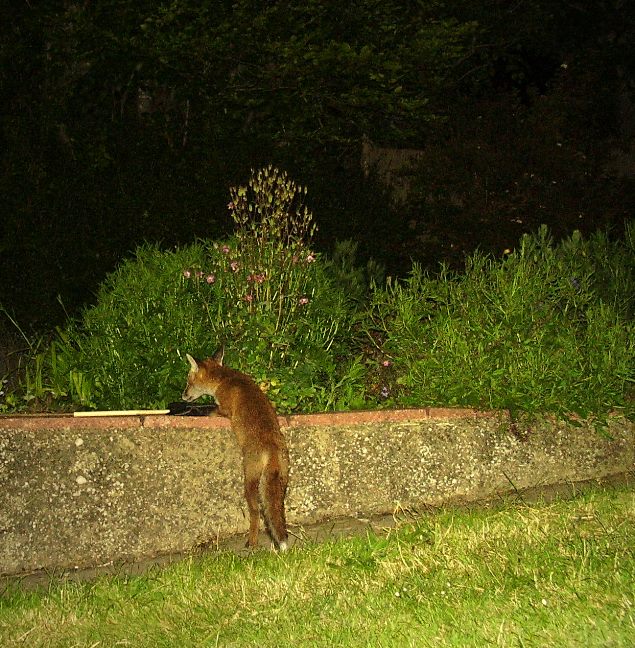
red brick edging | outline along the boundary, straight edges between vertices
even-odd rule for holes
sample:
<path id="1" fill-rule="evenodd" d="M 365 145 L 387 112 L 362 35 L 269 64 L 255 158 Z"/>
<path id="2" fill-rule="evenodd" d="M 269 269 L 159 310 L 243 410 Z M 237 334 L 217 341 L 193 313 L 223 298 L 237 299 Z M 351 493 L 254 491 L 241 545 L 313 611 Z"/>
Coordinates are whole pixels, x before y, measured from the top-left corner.
<path id="1" fill-rule="evenodd" d="M 99 417 L 76 417 L 66 414 L 54 415 L 0 416 L 0 429 L 36 430 L 41 429 L 129 429 L 134 428 L 215 429 L 229 427 L 229 421 L 225 418 L 216 416 L 200 417 L 161 415 L 107 416 Z M 336 426 L 383 422 L 400 422 L 431 419 L 453 419 L 490 417 L 497 414 L 508 418 L 508 412 L 504 410 L 484 411 L 467 408 L 412 408 L 412 409 L 339 412 L 279 416 L 281 427 L 319 426 Z"/>

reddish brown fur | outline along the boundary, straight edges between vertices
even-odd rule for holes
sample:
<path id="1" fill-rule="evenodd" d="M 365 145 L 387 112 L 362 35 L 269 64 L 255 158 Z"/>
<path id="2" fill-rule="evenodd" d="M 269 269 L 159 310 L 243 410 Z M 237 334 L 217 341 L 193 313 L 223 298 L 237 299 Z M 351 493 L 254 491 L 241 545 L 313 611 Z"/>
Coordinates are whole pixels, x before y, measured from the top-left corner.
<path id="1" fill-rule="evenodd" d="M 191 401 L 205 394 L 213 396 L 218 405 L 218 414 L 229 418 L 243 456 L 244 491 L 250 515 L 250 527 L 247 545 L 253 547 L 258 544 L 259 516 L 261 507 L 267 528 L 277 548 L 286 550 L 288 537 L 286 526 L 284 502 L 288 480 L 289 465 L 287 444 L 280 430 L 277 416 L 269 400 L 252 379 L 243 373 L 222 365 L 222 351 L 205 360 L 197 361 L 187 355 L 191 365 L 187 386 L 183 394 L 183 400 Z"/>

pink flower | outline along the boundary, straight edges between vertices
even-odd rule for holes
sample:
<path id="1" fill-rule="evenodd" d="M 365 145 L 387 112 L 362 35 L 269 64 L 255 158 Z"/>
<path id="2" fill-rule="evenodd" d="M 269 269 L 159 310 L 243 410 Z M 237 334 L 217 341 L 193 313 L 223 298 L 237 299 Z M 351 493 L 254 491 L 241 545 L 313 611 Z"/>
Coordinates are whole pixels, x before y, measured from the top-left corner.
<path id="1" fill-rule="evenodd" d="M 188 269 L 187 269 L 182 272 L 184 278 L 189 279 L 191 276 L 191 271 Z"/>
<path id="2" fill-rule="evenodd" d="M 315 261 L 315 257 L 314 255 L 310 253 L 306 258 L 306 262 L 309 263 L 311 263 Z"/>
<path id="3" fill-rule="evenodd" d="M 305 305 L 309 303 L 309 300 L 305 295 L 298 300 L 299 305 Z"/>
<path id="4" fill-rule="evenodd" d="M 249 303 L 253 302 L 253 295 L 250 293 L 248 293 L 244 295 L 244 299 Z"/>
<path id="5" fill-rule="evenodd" d="M 230 250 L 230 247 L 226 245 L 224 245 L 221 247 L 221 251 L 225 254 L 229 254 Z"/>
<path id="6" fill-rule="evenodd" d="M 384 367 L 388 367 L 392 365 L 391 361 L 386 359 L 387 360 L 383 360 L 382 364 Z"/>
<path id="7" fill-rule="evenodd" d="M 239 266 L 238 262 L 234 260 L 235 261 L 231 261 L 230 264 L 231 269 L 233 272 L 237 272 L 239 268 Z"/>
<path id="8" fill-rule="evenodd" d="M 212 272 L 212 274 L 209 274 L 206 278 L 206 282 L 209 284 L 211 284 L 215 282 L 215 276 Z"/>
<path id="9" fill-rule="evenodd" d="M 227 207 L 229 210 L 233 210 L 235 206 L 233 202 L 229 202 L 227 206 Z"/>

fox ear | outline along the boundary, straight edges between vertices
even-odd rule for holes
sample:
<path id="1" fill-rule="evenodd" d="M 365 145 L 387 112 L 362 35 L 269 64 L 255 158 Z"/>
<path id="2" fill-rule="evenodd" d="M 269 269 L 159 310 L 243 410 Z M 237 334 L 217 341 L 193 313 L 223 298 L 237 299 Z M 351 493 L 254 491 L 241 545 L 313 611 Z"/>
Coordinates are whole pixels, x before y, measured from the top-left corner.
<path id="1" fill-rule="evenodd" d="M 199 367 L 197 362 L 190 354 L 186 354 L 186 356 L 191 366 L 191 371 L 196 372 L 197 372 Z"/>
<path id="2" fill-rule="evenodd" d="M 212 358 L 212 359 L 220 365 L 223 365 L 224 350 L 224 346 L 221 346 L 214 354 Z"/>

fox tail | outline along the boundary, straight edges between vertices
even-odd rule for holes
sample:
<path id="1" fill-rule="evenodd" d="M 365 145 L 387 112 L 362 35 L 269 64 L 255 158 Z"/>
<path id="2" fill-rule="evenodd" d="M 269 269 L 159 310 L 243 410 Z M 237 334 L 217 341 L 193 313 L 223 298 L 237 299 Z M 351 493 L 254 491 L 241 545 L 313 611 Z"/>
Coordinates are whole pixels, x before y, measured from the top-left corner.
<path id="1" fill-rule="evenodd" d="M 288 536 L 285 513 L 284 502 L 287 486 L 287 477 L 281 468 L 279 457 L 274 454 L 269 459 L 261 475 L 259 487 L 264 520 L 270 535 L 277 549 L 281 551 L 286 551 L 288 547 Z"/>

